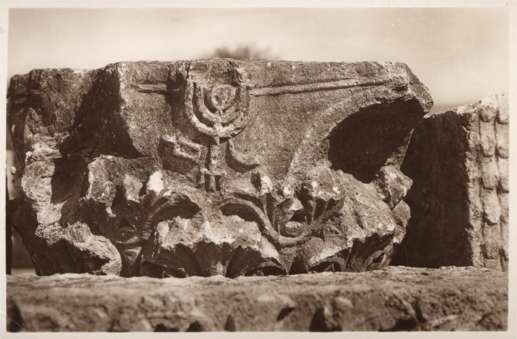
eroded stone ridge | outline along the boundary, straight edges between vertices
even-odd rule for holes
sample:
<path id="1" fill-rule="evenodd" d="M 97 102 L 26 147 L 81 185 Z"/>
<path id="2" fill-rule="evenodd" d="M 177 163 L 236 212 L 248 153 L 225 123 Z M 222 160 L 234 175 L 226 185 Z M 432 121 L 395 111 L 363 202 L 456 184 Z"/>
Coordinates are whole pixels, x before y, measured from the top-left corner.
<path id="1" fill-rule="evenodd" d="M 250 62 L 222 59 L 193 61 L 116 63 L 94 71 L 38 70 L 11 79 L 8 96 L 8 122 L 19 159 L 21 197 L 13 217 L 15 226 L 31 254 L 38 274 L 73 272 L 112 273 L 126 276 L 145 275 L 160 277 L 265 275 L 326 271 L 360 271 L 383 267 L 390 262 L 394 246 L 401 242 L 411 212 L 404 199 L 413 181 L 400 170 L 411 130 L 433 104 L 428 91 L 403 63 L 357 63 Z"/>
<path id="2" fill-rule="evenodd" d="M 509 117 L 507 99 L 503 94 L 483 99 L 476 103 L 426 117 L 414 132 L 403 167 L 404 172 L 415 180 L 408 197 L 413 217 L 408 227 L 408 233 L 396 259 L 397 263 L 414 266 L 437 267 L 443 265 L 472 265 L 503 270 L 507 270 L 508 254 L 508 219 L 509 215 L 508 200 Z"/>
<path id="3" fill-rule="evenodd" d="M 476 268 L 459 268 L 423 269 L 391 266 L 380 270 L 358 273 L 326 273 L 275 277 L 241 277 L 233 279 L 217 276 L 206 278 L 191 277 L 183 279 L 172 278 L 158 279 L 147 277 L 124 278 L 113 276 L 101 276 L 69 274 L 40 277 L 33 275 L 18 275 L 7 277 L 7 325 L 9 331 L 275 331 L 351 331 L 355 330 L 388 331 L 433 330 L 437 331 L 470 330 L 505 330 L 507 326 L 508 299 L 506 273 Z"/>

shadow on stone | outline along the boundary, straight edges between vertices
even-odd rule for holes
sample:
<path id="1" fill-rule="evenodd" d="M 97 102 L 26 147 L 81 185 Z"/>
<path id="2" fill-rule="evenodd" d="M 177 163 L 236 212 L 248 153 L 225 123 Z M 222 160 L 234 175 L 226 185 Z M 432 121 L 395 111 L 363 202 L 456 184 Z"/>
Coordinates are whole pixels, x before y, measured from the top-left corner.
<path id="1" fill-rule="evenodd" d="M 422 110 L 416 101 L 406 102 L 399 101 L 388 105 L 377 105 L 366 108 L 349 116 L 333 129 L 329 137 L 329 150 L 328 155 L 334 169 L 341 169 L 346 173 L 350 173 L 359 180 L 366 183 L 372 181 L 375 175 L 388 159 L 392 162 L 401 162 L 411 130 L 420 118 L 420 114 L 413 114 Z"/>

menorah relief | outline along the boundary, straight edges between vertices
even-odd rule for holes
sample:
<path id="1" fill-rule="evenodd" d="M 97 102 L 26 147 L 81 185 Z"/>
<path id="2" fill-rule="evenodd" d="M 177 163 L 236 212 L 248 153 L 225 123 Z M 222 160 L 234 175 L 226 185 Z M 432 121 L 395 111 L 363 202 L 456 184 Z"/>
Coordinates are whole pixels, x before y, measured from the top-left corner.
<path id="1" fill-rule="evenodd" d="M 162 140 L 172 145 L 173 155 L 182 158 L 197 162 L 199 166 L 198 185 L 205 188 L 207 192 L 224 191 L 224 181 L 227 174 L 225 166 L 231 166 L 234 171 L 245 172 L 259 166 L 259 162 L 255 157 L 239 153 L 233 145 L 232 138 L 238 134 L 249 124 L 252 117 L 249 113 L 249 97 L 248 90 L 243 86 L 235 87 L 227 84 L 217 85 L 209 91 L 191 80 L 187 80 L 185 91 L 185 115 L 193 128 L 201 134 L 207 137 L 208 143 L 204 146 L 191 142 L 183 137 L 171 136 L 164 136 Z M 206 147 L 205 158 L 201 158 L 201 147 Z"/>

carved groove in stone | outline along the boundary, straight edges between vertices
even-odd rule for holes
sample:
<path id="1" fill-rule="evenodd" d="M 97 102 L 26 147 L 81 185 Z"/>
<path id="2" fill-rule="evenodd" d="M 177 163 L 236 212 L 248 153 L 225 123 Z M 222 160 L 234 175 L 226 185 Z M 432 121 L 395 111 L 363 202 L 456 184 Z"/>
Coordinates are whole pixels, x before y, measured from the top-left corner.
<path id="1" fill-rule="evenodd" d="M 360 86 L 376 86 L 384 84 L 390 80 L 389 77 L 380 77 L 373 80 L 369 78 L 363 79 L 338 80 L 336 81 L 322 82 L 294 85 L 274 86 L 250 89 L 250 95 L 255 96 L 260 96 L 294 94 L 308 92 L 345 89 Z"/>

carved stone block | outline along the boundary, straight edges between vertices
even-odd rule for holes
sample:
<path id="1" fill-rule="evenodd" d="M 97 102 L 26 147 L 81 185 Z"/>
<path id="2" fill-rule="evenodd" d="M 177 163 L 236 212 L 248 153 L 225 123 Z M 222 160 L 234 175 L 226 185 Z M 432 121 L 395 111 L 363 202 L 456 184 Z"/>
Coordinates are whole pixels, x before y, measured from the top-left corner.
<path id="1" fill-rule="evenodd" d="M 506 270 L 508 257 L 508 109 L 505 96 L 500 95 L 484 99 L 472 105 L 459 107 L 451 111 L 426 117 L 414 131 L 402 169 L 413 179 L 413 185 L 407 198 L 413 217 L 408 227 L 408 233 L 393 262 L 400 264 L 433 267 L 452 265 L 473 265 Z"/>
<path id="2" fill-rule="evenodd" d="M 15 149 L 21 160 L 19 168 L 22 196 L 13 217 L 15 226 L 29 251 L 39 274 L 83 272 L 176 277 L 222 275 L 227 276 L 285 274 L 318 271 L 359 271 L 383 267 L 390 262 L 394 246 L 401 242 L 411 212 L 404 200 L 413 180 L 400 170 L 412 129 L 433 104 L 426 88 L 404 64 L 367 62 L 353 63 L 254 62 L 214 59 L 193 61 L 116 63 L 97 70 L 81 72 L 65 69 L 36 70 L 11 79 L 8 96 L 8 126 L 12 132 Z"/>

